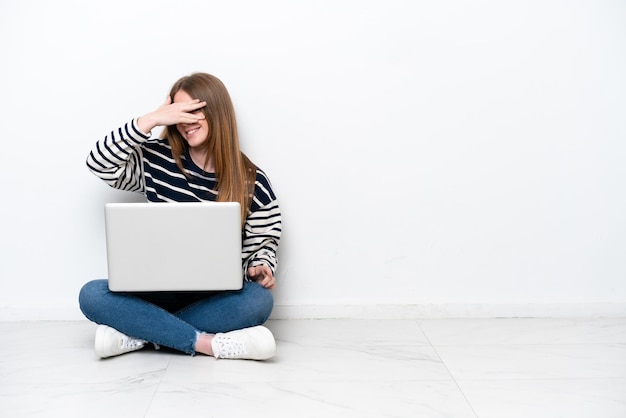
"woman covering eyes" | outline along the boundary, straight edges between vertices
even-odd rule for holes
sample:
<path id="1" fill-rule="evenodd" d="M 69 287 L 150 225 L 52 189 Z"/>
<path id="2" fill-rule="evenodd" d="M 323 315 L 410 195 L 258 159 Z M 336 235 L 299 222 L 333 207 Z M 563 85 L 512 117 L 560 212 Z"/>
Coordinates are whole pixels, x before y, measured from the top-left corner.
<path id="1" fill-rule="evenodd" d="M 178 80 L 172 87 L 166 101 L 155 110 L 130 121 L 95 144 L 87 159 L 88 168 L 110 186 L 122 190 L 141 193 L 151 202 L 231 201 L 240 203 L 242 212 L 242 274 L 246 280 L 241 291 L 178 293 L 174 292 L 136 293 L 110 292 L 107 280 L 93 280 L 84 285 L 79 294 L 80 309 L 88 319 L 98 324 L 95 340 L 95 353 L 102 358 L 114 356 L 141 349 L 151 343 L 194 355 L 198 353 L 216 357 L 262 360 L 270 358 L 275 354 L 275 342 L 271 332 L 262 325 L 269 317 L 273 307 L 271 289 L 275 288 L 276 254 L 281 234 L 281 213 L 268 177 L 240 151 L 235 114 L 228 91 L 220 80 L 206 73 L 195 73 Z M 154 137 L 150 134 L 157 127 L 163 127 L 161 137 Z"/>

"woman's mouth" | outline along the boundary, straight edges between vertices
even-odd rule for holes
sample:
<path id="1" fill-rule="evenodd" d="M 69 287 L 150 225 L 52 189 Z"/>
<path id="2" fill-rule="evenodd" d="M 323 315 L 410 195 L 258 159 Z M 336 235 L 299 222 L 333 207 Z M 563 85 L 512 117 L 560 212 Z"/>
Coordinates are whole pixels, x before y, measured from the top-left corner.
<path id="1" fill-rule="evenodd" d="M 200 128 L 201 127 L 197 127 L 185 131 L 186 135 L 189 136 L 190 136 L 197 132 Z"/>

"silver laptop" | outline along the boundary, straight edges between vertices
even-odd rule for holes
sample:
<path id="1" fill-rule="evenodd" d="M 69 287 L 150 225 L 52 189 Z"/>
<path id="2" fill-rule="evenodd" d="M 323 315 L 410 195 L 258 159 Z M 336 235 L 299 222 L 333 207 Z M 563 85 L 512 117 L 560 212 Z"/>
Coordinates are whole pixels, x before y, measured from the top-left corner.
<path id="1" fill-rule="evenodd" d="M 233 202 L 197 202 L 191 203 L 110 203 L 105 205 L 105 224 L 109 288 L 113 291 L 216 291 L 242 289 L 243 281 L 240 212 L 240 204 Z"/>

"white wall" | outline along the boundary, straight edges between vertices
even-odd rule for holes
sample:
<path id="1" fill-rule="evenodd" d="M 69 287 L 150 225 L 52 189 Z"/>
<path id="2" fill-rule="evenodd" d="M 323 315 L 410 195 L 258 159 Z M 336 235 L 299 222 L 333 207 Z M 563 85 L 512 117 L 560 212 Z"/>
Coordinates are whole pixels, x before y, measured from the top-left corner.
<path id="1" fill-rule="evenodd" d="M 621 1 L 399 1 L 395 0 L 313 1 L 82 1 L 6 0 L 0 3 L 0 116 L 3 128 L 0 294 L 0 319 L 80 318 L 76 298 L 82 282 L 106 276 L 102 214 L 103 203 L 133 199 L 126 194 L 111 190 L 88 172 L 83 162 L 93 142 L 118 125 L 159 105 L 176 78 L 197 70 L 214 73 L 228 86 L 238 112 L 244 150 L 270 175 L 282 206 L 284 225 L 276 316 L 511 315 L 625 314 L 626 310 L 626 123 L 626 4 Z"/>

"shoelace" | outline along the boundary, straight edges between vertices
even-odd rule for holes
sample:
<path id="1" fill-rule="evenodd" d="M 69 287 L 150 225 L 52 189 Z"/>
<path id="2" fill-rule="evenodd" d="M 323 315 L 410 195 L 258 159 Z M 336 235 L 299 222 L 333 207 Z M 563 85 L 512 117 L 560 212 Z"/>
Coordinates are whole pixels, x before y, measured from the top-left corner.
<path id="1" fill-rule="evenodd" d="M 145 342 L 141 340 L 136 339 L 126 336 L 125 335 L 122 339 L 122 343 L 120 348 L 123 350 L 129 350 L 142 348 L 144 346 Z"/>
<path id="2" fill-rule="evenodd" d="M 217 357 L 226 358 L 232 358 L 239 355 L 246 353 L 246 349 L 245 344 L 239 341 L 233 339 L 229 337 L 219 336 L 216 340 L 219 352 Z"/>

